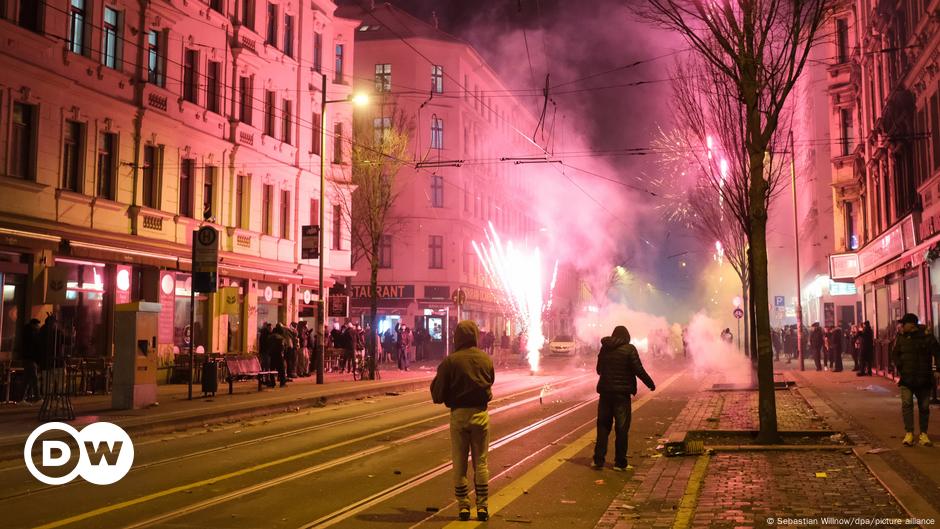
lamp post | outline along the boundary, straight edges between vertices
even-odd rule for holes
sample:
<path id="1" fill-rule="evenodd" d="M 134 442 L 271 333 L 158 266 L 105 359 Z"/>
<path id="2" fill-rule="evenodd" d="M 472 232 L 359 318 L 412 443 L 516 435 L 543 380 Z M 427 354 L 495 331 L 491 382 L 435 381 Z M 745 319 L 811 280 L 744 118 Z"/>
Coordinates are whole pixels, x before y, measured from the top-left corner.
<path id="1" fill-rule="evenodd" d="M 801 371 L 805 371 L 803 341 L 803 320 L 801 298 L 801 288 L 800 265 L 799 248 L 800 244 L 799 237 L 799 226 L 796 187 L 795 158 L 795 153 L 793 135 L 791 130 L 788 137 L 791 154 L 791 185 L 794 219 L 795 254 L 796 272 L 796 285 L 797 289 L 796 296 L 797 341 L 797 347 L 799 363 Z"/>
<path id="2" fill-rule="evenodd" d="M 324 384 L 324 358 L 326 339 L 325 325 L 326 321 L 326 290 L 324 286 L 324 262 L 325 246 L 324 242 L 325 208 L 325 187 L 326 183 L 325 172 L 326 142 L 326 108 L 329 103 L 350 102 L 356 105 L 366 105 L 369 98 L 363 94 L 348 97 L 344 99 L 332 100 L 327 100 L 327 74 L 323 73 L 322 78 L 320 124 L 320 188 L 319 211 L 318 270 L 318 280 L 319 292 L 318 301 L 319 311 L 318 324 L 319 346 L 316 351 L 315 365 L 316 369 L 316 384 Z"/>

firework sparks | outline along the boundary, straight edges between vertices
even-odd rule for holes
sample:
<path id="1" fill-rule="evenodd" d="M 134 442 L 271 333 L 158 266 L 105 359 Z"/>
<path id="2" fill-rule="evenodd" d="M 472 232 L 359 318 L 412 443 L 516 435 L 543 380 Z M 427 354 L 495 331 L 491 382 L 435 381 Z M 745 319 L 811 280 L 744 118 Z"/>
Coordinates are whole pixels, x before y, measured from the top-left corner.
<path id="1" fill-rule="evenodd" d="M 544 306 L 543 301 L 541 257 L 538 249 L 530 252 L 515 247 L 511 240 L 504 243 L 490 222 L 485 245 L 472 241 L 473 247 L 491 283 L 504 294 L 512 317 L 517 321 L 526 337 L 524 341 L 529 365 L 532 372 L 538 372 L 540 359 L 540 350 L 545 340 L 542 331 L 542 313 Z"/>

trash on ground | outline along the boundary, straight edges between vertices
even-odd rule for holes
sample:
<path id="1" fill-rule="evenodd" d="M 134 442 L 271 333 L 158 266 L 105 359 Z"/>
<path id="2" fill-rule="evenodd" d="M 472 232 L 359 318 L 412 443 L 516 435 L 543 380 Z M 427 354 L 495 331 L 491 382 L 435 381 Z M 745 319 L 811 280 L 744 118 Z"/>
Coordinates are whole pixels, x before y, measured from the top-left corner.
<path id="1" fill-rule="evenodd" d="M 564 500 L 560 500 L 560 503 L 565 504 L 574 504 L 578 503 L 574 500 L 566 500 L 562 499 Z"/>
<path id="2" fill-rule="evenodd" d="M 392 472 L 396 475 L 401 475 L 402 473 L 401 471 L 396 469 Z"/>
<path id="3" fill-rule="evenodd" d="M 439 511 L 439 508 L 437 507 L 431 506 L 427 506 L 425 510 L 430 513 L 434 513 Z"/>
<path id="4" fill-rule="evenodd" d="M 815 475 L 815 477 L 820 478 L 827 478 L 828 476 L 826 472 L 816 472 Z"/>
<path id="5" fill-rule="evenodd" d="M 603 485 L 605 482 L 606 481 L 602 479 L 598 479 L 597 481 L 596 479 L 594 483 L 597 485 Z"/>
<path id="6" fill-rule="evenodd" d="M 867 451 L 866 453 L 869 454 L 878 454 L 890 451 L 893 450 L 889 448 L 879 447 L 878 448 L 874 448 Z"/>

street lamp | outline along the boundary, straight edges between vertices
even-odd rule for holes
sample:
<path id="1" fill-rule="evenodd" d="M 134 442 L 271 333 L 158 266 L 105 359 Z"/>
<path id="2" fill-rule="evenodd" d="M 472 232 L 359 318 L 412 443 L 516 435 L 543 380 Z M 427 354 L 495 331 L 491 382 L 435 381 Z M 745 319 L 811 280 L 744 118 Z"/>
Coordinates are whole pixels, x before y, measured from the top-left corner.
<path id="1" fill-rule="evenodd" d="M 319 211 L 319 227 L 318 282 L 320 294 L 318 299 L 319 311 L 318 325 L 319 345 L 317 349 L 315 362 L 316 370 L 316 384 L 324 384 L 324 357 L 326 341 L 325 325 L 326 321 L 326 291 L 324 287 L 324 263 L 325 247 L 324 243 L 325 207 L 325 188 L 326 184 L 325 171 L 326 141 L 326 106 L 331 103 L 350 102 L 358 106 L 368 104 L 368 96 L 364 94 L 351 95 L 345 99 L 327 100 L 327 77 L 325 72 L 322 76 L 320 125 L 320 188 Z"/>

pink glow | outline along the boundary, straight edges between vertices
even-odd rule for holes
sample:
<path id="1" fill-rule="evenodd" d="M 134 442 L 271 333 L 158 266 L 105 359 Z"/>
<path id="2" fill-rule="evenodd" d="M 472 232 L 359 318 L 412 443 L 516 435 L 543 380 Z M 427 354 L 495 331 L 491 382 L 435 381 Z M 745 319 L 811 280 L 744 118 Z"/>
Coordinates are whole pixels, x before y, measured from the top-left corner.
<path id="1" fill-rule="evenodd" d="M 487 241 L 485 246 L 472 240 L 472 245 L 493 287 L 502 291 L 509 305 L 510 316 L 516 320 L 526 337 L 525 343 L 528 362 L 533 373 L 539 371 L 540 357 L 540 349 L 546 340 L 542 332 L 542 312 L 544 308 L 541 275 L 541 257 L 538 248 L 531 252 L 515 247 L 511 241 L 503 242 L 490 222 L 489 230 L 486 234 Z"/>

